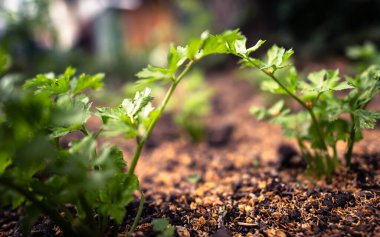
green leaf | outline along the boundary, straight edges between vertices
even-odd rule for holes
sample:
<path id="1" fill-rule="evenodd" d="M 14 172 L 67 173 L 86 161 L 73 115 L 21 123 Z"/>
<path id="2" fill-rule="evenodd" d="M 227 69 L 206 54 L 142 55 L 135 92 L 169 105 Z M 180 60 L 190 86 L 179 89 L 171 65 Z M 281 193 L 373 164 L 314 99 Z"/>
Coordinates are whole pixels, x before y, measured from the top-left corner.
<path id="1" fill-rule="evenodd" d="M 0 48 L 0 74 L 4 73 L 9 68 L 11 63 L 11 59 L 9 55 L 2 50 Z"/>
<path id="2" fill-rule="evenodd" d="M 257 51 L 260 46 L 266 42 L 267 41 L 263 40 L 260 39 L 255 45 L 247 49 L 246 52 L 246 53 L 248 57 L 250 53 Z"/>
<path id="3" fill-rule="evenodd" d="M 169 223 L 166 219 L 161 218 L 159 219 L 154 219 L 152 222 L 153 227 L 153 231 L 160 233 L 156 236 L 159 237 L 170 237 L 174 236 L 174 229 Z"/>
<path id="4" fill-rule="evenodd" d="M 319 133 L 317 125 L 314 123 L 312 123 L 308 130 L 309 134 L 308 139 L 311 143 L 312 148 L 321 149 L 322 151 L 325 147 L 324 142 L 325 140 L 322 141 L 319 137 Z M 324 139 L 326 139 L 325 137 Z"/>
<path id="5" fill-rule="evenodd" d="M 187 50 L 187 57 L 189 60 L 196 59 L 196 60 L 200 58 L 200 51 L 202 46 L 204 42 L 204 39 L 198 38 L 191 40 L 188 45 Z"/>
<path id="6" fill-rule="evenodd" d="M 256 116 L 256 119 L 259 120 L 263 120 L 267 115 L 267 110 L 265 108 L 255 107 L 257 106 L 252 106 L 249 111 L 252 115 Z"/>
<path id="7" fill-rule="evenodd" d="M 116 146 L 108 147 L 110 146 L 105 146 L 99 154 L 93 161 L 93 165 L 102 167 L 104 169 L 116 169 L 120 172 L 124 172 L 124 170 L 126 167 L 125 161 L 124 160 L 122 151 Z"/>
<path id="8" fill-rule="evenodd" d="M 284 89 L 279 86 L 279 84 L 274 81 L 270 80 L 265 80 L 260 83 L 260 88 L 262 91 L 266 91 L 275 94 L 287 94 L 287 93 Z"/>
<path id="9" fill-rule="evenodd" d="M 98 107 L 96 108 L 98 111 L 97 115 L 101 118 L 104 124 L 105 124 L 110 120 L 116 120 L 127 121 L 130 123 L 129 119 L 127 115 L 125 115 L 125 110 L 120 106 L 114 108 L 102 107 Z"/>
<path id="10" fill-rule="evenodd" d="M 174 227 L 171 226 L 169 227 L 162 232 L 161 234 L 157 235 L 157 237 L 173 237 L 174 235 L 174 231 L 175 233 Z"/>
<path id="11" fill-rule="evenodd" d="M 109 137 L 121 135 L 125 136 L 127 138 L 133 138 L 137 136 L 138 134 L 137 129 L 128 124 L 119 120 L 111 120 L 102 126 L 103 130 L 102 135 Z"/>
<path id="12" fill-rule="evenodd" d="M 165 219 L 161 218 L 159 219 L 154 219 L 152 222 L 153 227 L 153 231 L 158 232 L 162 232 L 166 229 L 169 224 L 169 222 Z"/>
<path id="13" fill-rule="evenodd" d="M 51 128 L 51 134 L 48 136 L 51 138 L 57 138 L 62 137 L 74 131 L 79 130 L 79 127 L 55 127 Z"/>
<path id="14" fill-rule="evenodd" d="M 132 99 L 124 99 L 122 103 L 122 106 L 125 110 L 127 115 L 130 119 L 131 123 L 134 124 L 138 118 L 139 113 L 154 99 L 150 96 L 150 92 L 151 92 L 150 88 L 144 88 L 146 89 L 140 92 L 136 92 L 135 97 Z"/>
<path id="15" fill-rule="evenodd" d="M 3 151 L 0 151 L 0 175 L 3 174 L 7 167 L 11 164 L 12 164 L 12 160 L 10 156 L 10 155 Z"/>
<path id="16" fill-rule="evenodd" d="M 78 141 L 74 141 L 70 143 L 69 153 L 72 154 L 80 154 L 84 156 L 85 157 L 90 157 L 92 156 L 94 151 L 95 151 L 96 146 L 96 142 L 92 136 L 87 136 Z"/>
<path id="17" fill-rule="evenodd" d="M 290 57 L 294 52 L 292 49 L 286 50 L 283 48 L 276 45 L 274 45 L 268 50 L 267 54 L 268 58 L 265 69 L 266 68 L 274 68 L 274 70 L 281 68 L 283 68 L 289 66 L 289 65 L 287 62 Z"/>
<path id="18" fill-rule="evenodd" d="M 138 88 L 142 88 L 147 86 L 153 83 L 158 81 L 162 81 L 166 84 L 171 79 L 172 75 L 169 69 L 167 69 L 150 65 L 147 66 L 147 67 L 143 69 L 135 75 L 140 79 L 137 82 L 137 86 Z"/>
<path id="19" fill-rule="evenodd" d="M 59 77 L 55 79 L 53 74 L 38 74 L 34 79 L 28 80 L 25 82 L 24 87 L 26 89 L 34 91 L 35 94 L 43 93 L 47 93 L 50 95 L 57 95 L 65 93 L 69 91 L 69 78 L 64 76 Z"/>
<path id="20" fill-rule="evenodd" d="M 104 188 L 99 190 L 99 201 L 100 201 L 98 210 L 102 215 L 106 216 L 111 216 L 117 223 L 121 223 L 125 215 L 125 208 L 134 198 L 133 194 L 135 190 L 139 190 L 139 183 L 137 177 L 134 175 L 130 176 L 124 173 L 118 173 L 108 180 L 107 184 Z"/>
<path id="21" fill-rule="evenodd" d="M 308 131 L 310 124 L 310 116 L 306 111 L 302 111 L 294 114 L 288 114 L 290 110 L 284 109 L 281 113 L 281 114 L 271 119 L 271 122 L 281 125 L 281 126 L 283 130 L 283 134 L 284 136 L 289 138 L 296 137 L 305 138 L 303 137 L 308 137 L 309 133 Z"/>
<path id="22" fill-rule="evenodd" d="M 91 104 L 87 101 L 89 101 L 88 97 L 84 96 L 79 96 L 73 99 L 68 95 L 60 96 L 57 100 L 57 106 L 54 110 L 52 121 L 52 127 L 50 128 L 52 132 L 51 136 L 52 138 L 64 136 L 68 133 L 81 129 L 81 128 L 91 116 Z"/>
<path id="23" fill-rule="evenodd" d="M 355 127 L 357 130 L 360 129 L 374 128 L 376 124 L 377 120 L 379 120 L 380 118 L 380 113 L 375 112 L 367 111 L 363 109 L 359 109 L 355 111 L 354 110 L 353 114 L 355 117 Z"/>
<path id="24" fill-rule="evenodd" d="M 85 90 L 89 88 L 94 89 L 98 89 L 102 87 L 104 85 L 102 81 L 104 77 L 104 74 L 100 73 L 99 74 L 91 75 L 82 74 L 78 79 L 75 86 L 74 91 L 73 90 L 74 95 Z"/>
<path id="25" fill-rule="evenodd" d="M 134 99 L 124 99 L 121 105 L 115 108 L 97 108 L 98 112 L 98 116 L 100 116 L 104 124 L 102 129 L 104 130 L 102 134 L 106 136 L 114 136 L 122 134 L 128 138 L 135 137 L 142 132 L 139 131 L 148 127 L 151 121 L 156 114 L 151 102 L 154 98 L 150 96 L 150 89 L 146 87 L 144 91 L 136 92 Z"/>
<path id="26" fill-rule="evenodd" d="M 42 213 L 41 212 L 36 206 L 32 205 L 25 205 L 27 206 L 23 207 L 23 211 L 22 216 L 20 222 L 20 226 L 23 234 L 26 235 L 30 234 L 33 226 L 38 220 Z"/>
<path id="27" fill-rule="evenodd" d="M 187 48 L 186 48 L 179 46 L 176 48 L 172 45 L 171 45 L 169 50 L 168 59 L 168 70 L 170 73 L 170 77 L 173 79 L 177 70 L 186 60 L 188 55 L 187 54 Z"/>
<path id="28" fill-rule="evenodd" d="M 380 66 L 371 66 L 357 77 L 353 78 L 347 78 L 347 80 L 355 89 L 351 91 L 351 93 L 345 98 L 354 106 L 353 110 L 365 107 L 380 91 Z"/>
<path id="29" fill-rule="evenodd" d="M 362 45 L 363 46 L 359 45 L 350 47 L 349 46 L 346 53 L 349 58 L 357 60 L 365 60 L 376 57 L 378 54 L 376 47 L 373 43 L 369 42 L 367 42 Z"/>
<path id="30" fill-rule="evenodd" d="M 320 93 L 330 90 L 335 91 L 353 88 L 353 86 L 351 85 L 346 81 L 339 83 L 340 78 L 339 75 L 339 71 L 337 70 L 321 70 L 321 71 L 310 73 L 307 78 L 312 83 L 308 85 L 306 83 L 305 86 L 305 90 L 308 91 Z"/>
<path id="31" fill-rule="evenodd" d="M 296 94 L 297 89 L 298 85 L 298 78 L 297 69 L 296 71 L 295 67 L 291 67 L 286 76 L 285 77 L 285 81 L 284 79 L 287 88 L 291 93 Z"/>
<path id="32" fill-rule="evenodd" d="M 278 116 L 283 108 L 285 103 L 284 100 L 280 100 L 274 104 L 268 111 L 268 114 L 272 116 Z"/>
<path id="33" fill-rule="evenodd" d="M 223 36 L 219 35 L 215 36 L 214 35 L 210 35 L 205 41 L 202 53 L 202 57 L 204 57 L 211 54 L 224 54 L 228 52 L 228 51 L 225 40 L 224 40 Z"/>
<path id="34" fill-rule="evenodd" d="M 340 141 L 345 141 L 347 140 L 350 133 L 349 129 L 349 125 L 347 121 L 342 119 L 338 119 L 331 122 L 330 121 L 327 125 L 327 130 L 328 132 L 326 138 L 327 143 L 331 146 L 333 146 L 335 145 L 337 141 L 342 140 Z"/>
<path id="35" fill-rule="evenodd" d="M 248 39 L 244 38 L 243 39 L 239 39 L 235 40 L 234 45 L 234 52 L 237 54 L 241 55 L 245 55 L 247 53 L 246 44 L 246 40 Z"/>
<path id="36" fill-rule="evenodd" d="M 339 84 L 332 89 L 332 90 L 337 91 L 350 89 L 355 88 L 350 84 L 348 83 L 350 82 L 345 81 L 340 83 Z"/>
<path id="37" fill-rule="evenodd" d="M 238 42 L 239 47 L 246 49 L 245 48 L 246 37 L 240 33 L 239 29 L 234 29 L 236 30 L 228 30 L 222 33 L 221 35 L 227 46 L 228 52 L 236 54 L 237 53 L 237 49 L 235 47 L 235 43 Z"/>
<path id="38" fill-rule="evenodd" d="M 202 177 L 199 173 L 194 173 L 196 174 L 193 174 L 187 177 L 186 180 L 191 184 L 196 184 L 201 181 Z"/>

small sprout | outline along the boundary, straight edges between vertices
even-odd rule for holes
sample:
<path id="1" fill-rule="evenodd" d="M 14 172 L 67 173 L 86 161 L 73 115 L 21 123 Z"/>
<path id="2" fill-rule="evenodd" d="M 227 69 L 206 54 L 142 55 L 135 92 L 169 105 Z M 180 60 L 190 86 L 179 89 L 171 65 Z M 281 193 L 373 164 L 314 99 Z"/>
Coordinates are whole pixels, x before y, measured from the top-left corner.
<path id="1" fill-rule="evenodd" d="M 160 218 L 162 219 L 155 219 L 152 221 L 153 231 L 155 231 L 157 233 L 157 237 L 172 237 L 174 234 L 174 227 L 170 225 L 168 221 L 166 219 Z"/>
<path id="2" fill-rule="evenodd" d="M 200 182 L 202 178 L 202 176 L 200 174 L 196 173 L 194 174 L 193 174 L 189 176 L 186 178 L 189 183 L 192 184 L 196 184 Z"/>
<path id="3" fill-rule="evenodd" d="M 380 113 L 365 110 L 368 104 L 380 90 L 380 67 L 374 65 L 355 78 L 341 78 L 338 70 L 322 70 L 310 73 L 305 80 L 301 80 L 294 67 L 290 68 L 285 76 L 279 70 L 290 66 L 289 59 L 294 52 L 291 48 L 289 51 L 275 45 L 267 51 L 267 62 L 255 58 L 247 57 L 241 54 L 244 50 L 243 44 L 244 40 L 240 40 L 236 45 L 237 50 L 235 55 L 241 58 L 241 62 L 244 66 L 257 68 L 267 74 L 271 80 L 262 81 L 261 89 L 274 94 L 284 94 L 298 103 L 305 111 L 294 111 L 286 106 L 283 100 L 278 101 L 270 109 L 252 107 L 249 112 L 256 116 L 258 120 L 267 119 L 282 126 L 284 135 L 290 138 L 295 137 L 300 147 L 301 153 L 307 163 L 308 172 L 318 177 L 325 176 L 330 179 L 337 168 L 338 163 L 337 142 L 342 141 L 347 142 L 346 165 L 350 167 L 353 145 L 360 138 L 361 130 L 367 128 L 373 128 L 380 117 Z M 342 90 L 350 90 L 343 99 L 338 98 L 333 92 Z M 343 114 L 349 114 L 352 119 L 344 119 Z"/>
<path id="4" fill-rule="evenodd" d="M 256 169 L 258 169 L 260 167 L 260 163 L 259 159 L 254 159 L 252 162 L 252 166 Z"/>

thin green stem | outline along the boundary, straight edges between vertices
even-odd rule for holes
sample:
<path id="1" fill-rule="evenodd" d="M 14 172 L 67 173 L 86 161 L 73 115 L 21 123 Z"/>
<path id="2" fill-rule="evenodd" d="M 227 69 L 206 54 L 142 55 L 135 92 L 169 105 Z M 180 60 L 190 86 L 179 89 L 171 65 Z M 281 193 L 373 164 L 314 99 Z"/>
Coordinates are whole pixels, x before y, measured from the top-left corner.
<path id="1" fill-rule="evenodd" d="M 86 218 L 85 219 L 88 225 L 94 227 L 96 226 L 96 222 L 94 218 L 95 214 L 94 210 L 91 207 L 88 203 L 83 193 L 82 192 L 79 196 L 79 202 L 86 214 Z M 96 236 L 96 235 L 92 230 L 88 228 L 84 228 L 89 235 L 92 236 Z"/>
<path id="2" fill-rule="evenodd" d="M 101 128 L 93 135 L 94 139 L 97 139 L 102 132 L 103 132 L 103 128 Z"/>
<path id="3" fill-rule="evenodd" d="M 351 163 L 353 148 L 355 141 L 356 134 L 355 123 L 355 116 L 351 114 L 351 121 L 352 123 L 351 127 L 350 136 L 348 142 L 348 147 L 347 151 L 345 155 L 346 166 L 349 167 L 350 167 Z"/>
<path id="4" fill-rule="evenodd" d="M 59 137 L 55 137 L 57 138 L 54 138 L 54 142 L 56 149 L 59 149 L 57 150 L 61 149 Z"/>
<path id="5" fill-rule="evenodd" d="M 127 236 L 129 236 L 132 232 L 133 234 L 133 232 L 137 226 L 141 217 L 143 208 L 145 201 L 145 197 L 141 189 L 139 189 L 141 196 L 140 201 L 137 212 L 136 216 L 132 225 L 129 231 L 128 230 Z"/>
<path id="6" fill-rule="evenodd" d="M 298 97 L 293 93 L 285 86 L 272 74 L 264 71 L 264 73 L 265 73 L 279 85 L 287 94 L 295 100 L 303 107 L 307 110 L 311 117 L 314 124 L 315 124 L 318 136 L 321 143 L 323 147 L 323 149 L 327 151 L 327 146 L 325 142 L 324 137 L 317 118 L 313 110 L 313 109 L 308 106 Z"/>
<path id="7" fill-rule="evenodd" d="M 337 144 L 335 143 L 333 147 L 333 157 L 334 171 L 337 166 L 339 162 L 338 157 L 337 148 Z"/>
<path id="8" fill-rule="evenodd" d="M 134 175 L 135 169 L 137 164 L 143 148 L 147 140 L 154 128 L 158 120 L 161 116 L 178 84 L 183 78 L 191 68 L 195 61 L 191 59 L 187 64 L 183 71 L 180 73 L 178 77 L 174 79 L 160 106 L 159 106 L 157 115 L 153 117 L 153 118 L 145 133 L 141 139 L 137 139 L 137 147 L 133 156 L 128 173 L 130 176 Z M 137 225 L 140 219 L 143 207 L 145 200 L 145 198 L 140 188 L 141 197 L 139 206 L 138 211 L 134 220 L 134 222 L 128 234 L 133 232 Z"/>
<path id="9" fill-rule="evenodd" d="M 11 181 L 6 178 L 2 177 L 0 177 L 0 184 L 1 184 L 10 188 L 24 196 L 24 197 L 30 201 L 38 208 L 44 213 L 52 219 L 54 223 L 61 227 L 64 233 L 64 236 L 77 236 L 77 235 L 70 225 L 63 217 L 58 214 L 58 212 L 51 208 L 43 202 L 39 200 L 29 191 L 15 184 Z"/>
<path id="10" fill-rule="evenodd" d="M 139 141 L 130 165 L 130 167 L 128 171 L 128 175 L 133 175 L 141 153 L 142 149 L 145 144 L 145 143 L 163 112 L 175 89 L 178 84 L 190 69 L 194 62 L 192 59 L 191 61 L 189 61 L 185 68 L 179 76 L 174 80 L 173 81 L 164 99 L 158 109 L 158 114 L 154 117 L 152 121 L 148 127 L 147 130 L 143 136 Z"/>
<path id="11" fill-rule="evenodd" d="M 302 100 L 293 93 L 275 77 L 274 74 L 261 69 L 258 65 L 249 58 L 245 58 L 253 65 L 259 69 L 263 72 L 278 84 L 289 96 L 298 102 L 301 106 L 307 110 L 311 117 L 314 124 L 315 124 L 317 131 L 319 139 L 323 147 L 327 154 L 328 156 L 328 151 L 327 146 L 324 139 L 324 136 L 321 129 L 317 118 L 312 108 L 308 107 Z"/>
<path id="12" fill-rule="evenodd" d="M 80 130 L 85 136 L 91 135 L 90 134 L 90 133 L 85 124 L 83 124 Z"/>

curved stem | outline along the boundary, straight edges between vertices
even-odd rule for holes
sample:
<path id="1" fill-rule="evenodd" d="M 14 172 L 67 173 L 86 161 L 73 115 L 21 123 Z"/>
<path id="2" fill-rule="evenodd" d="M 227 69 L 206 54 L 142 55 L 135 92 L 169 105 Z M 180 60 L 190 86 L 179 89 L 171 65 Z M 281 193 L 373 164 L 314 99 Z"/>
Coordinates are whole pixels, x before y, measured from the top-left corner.
<path id="1" fill-rule="evenodd" d="M 85 136 L 88 136 L 90 133 L 88 129 L 85 124 L 83 124 L 80 130 Z"/>
<path id="2" fill-rule="evenodd" d="M 133 175 L 141 153 L 143 147 L 145 143 L 163 112 L 175 89 L 178 84 L 190 69 L 192 65 L 193 65 L 195 61 L 194 60 L 190 60 L 183 71 L 181 73 L 172 83 L 164 99 L 158 109 L 158 113 L 153 119 L 144 135 L 139 141 L 130 165 L 130 167 L 128 171 L 128 175 Z"/>
<path id="3" fill-rule="evenodd" d="M 78 199 L 79 197 L 79 202 L 85 212 L 86 217 L 85 218 L 86 223 L 87 221 L 88 226 L 95 227 L 97 226 L 94 217 L 95 216 L 95 212 L 88 203 L 83 193 L 80 193 Z M 90 228 L 86 228 L 84 225 L 83 228 L 89 236 L 98 236 Z M 102 229 L 97 230 L 100 232 L 101 230 Z"/>
<path id="4" fill-rule="evenodd" d="M 327 151 L 327 146 L 323 137 L 324 137 L 318 121 L 316 116 L 312 108 L 308 107 L 301 99 L 294 94 L 285 86 L 272 74 L 264 71 L 264 73 L 268 75 L 272 79 L 291 97 L 295 100 L 303 107 L 308 111 L 311 117 L 313 122 L 315 125 L 317 130 L 318 136 L 323 147 L 323 149 Z"/>
<path id="5" fill-rule="evenodd" d="M 355 119 L 354 115 L 351 115 L 351 120 L 352 124 L 351 128 L 350 135 L 348 142 L 348 147 L 347 151 L 345 155 L 346 166 L 349 167 L 350 167 L 354 143 L 355 143 L 356 132 L 355 127 Z"/>
<path id="6" fill-rule="evenodd" d="M 132 225 L 129 231 L 128 230 L 127 236 L 129 236 L 132 232 L 133 234 L 133 232 L 137 226 L 139 222 L 139 220 L 141 216 L 143 208 L 145 201 L 145 197 L 141 189 L 139 189 L 141 196 L 140 201 L 137 212 L 136 216 Z"/>
<path id="7" fill-rule="evenodd" d="M 298 102 L 301 106 L 307 110 L 311 117 L 314 124 L 315 124 L 319 138 L 324 150 L 328 152 L 327 146 L 325 142 L 323 134 L 316 116 L 315 115 L 314 111 L 310 108 L 298 97 L 293 93 L 276 78 L 273 73 L 268 72 L 260 68 L 260 66 L 258 65 L 248 57 L 244 58 L 250 62 L 250 63 L 263 72 L 278 84 L 288 95 Z"/>
<path id="8" fill-rule="evenodd" d="M 142 138 L 137 140 L 137 147 L 134 154 L 128 171 L 128 175 L 134 175 L 135 169 L 137 164 L 143 147 L 160 117 L 162 114 L 176 87 L 190 69 L 193 64 L 194 64 L 195 60 L 190 60 L 184 69 L 176 79 L 174 79 L 172 83 L 161 104 L 158 109 L 158 114 L 154 116 L 151 122 Z M 140 219 L 142 212 L 143 207 L 145 200 L 145 198 L 140 188 L 141 197 L 139 206 L 138 211 L 135 218 L 132 226 L 128 234 L 132 233 L 136 227 Z"/>

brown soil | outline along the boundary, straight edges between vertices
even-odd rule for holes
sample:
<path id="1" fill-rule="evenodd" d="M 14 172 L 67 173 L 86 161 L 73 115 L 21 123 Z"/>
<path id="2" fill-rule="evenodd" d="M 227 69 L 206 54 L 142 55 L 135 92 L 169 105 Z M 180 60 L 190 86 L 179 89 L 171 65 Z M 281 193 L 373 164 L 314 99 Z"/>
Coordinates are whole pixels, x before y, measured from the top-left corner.
<path id="1" fill-rule="evenodd" d="M 222 75 L 211 75 L 208 80 L 216 93 L 213 103 L 213 111 L 208 119 L 208 136 L 205 142 L 198 144 L 190 144 L 175 126 L 168 115 L 160 120 L 138 164 L 137 171 L 146 199 L 144 210 L 138 227 L 133 236 L 157 236 L 152 230 L 151 221 L 156 218 L 166 218 L 175 228 L 176 236 L 214 236 L 218 237 L 231 236 L 380 236 L 380 149 L 379 144 L 380 132 L 379 128 L 364 133 L 364 140 L 357 144 L 354 150 L 355 154 L 351 170 L 341 168 L 331 182 L 312 179 L 303 173 L 305 165 L 297 153 L 295 143 L 283 138 L 279 127 L 263 122 L 258 122 L 248 114 L 249 107 L 254 104 L 259 105 L 264 103 L 263 95 L 256 91 L 248 82 L 241 80 L 231 80 L 231 74 Z M 0 235 L 11 228 L 17 224 L 17 212 L 11 211 L 0 216 Z M 138 199 L 128 206 L 126 220 L 118 232 L 125 233 L 130 226 L 138 205 Z M 131 158 L 134 148 L 133 143 L 119 142 L 128 162 Z M 45 228 L 50 228 L 50 233 L 54 233 L 52 223 L 44 219 L 39 225 L 44 225 L 41 229 L 35 228 L 39 236 L 47 236 Z M 344 144 L 341 144 L 340 157 L 344 152 Z"/>
<path id="2" fill-rule="evenodd" d="M 209 82 L 215 90 L 214 109 L 208 120 L 209 128 L 207 143 L 193 145 L 167 131 L 173 126 L 168 119 L 162 120 L 152 137 L 155 147 L 145 150 L 137 171 L 147 199 L 141 222 L 134 236 L 156 236 L 151 230 L 151 221 L 155 218 L 167 218 L 176 229 L 178 236 L 309 236 L 380 236 L 380 150 L 379 143 L 380 133 L 378 129 L 365 132 L 365 139 L 355 147 L 355 155 L 351 171 L 341 168 L 331 182 L 314 180 L 304 174 L 304 164 L 297 154 L 294 143 L 283 138 L 279 127 L 263 122 L 258 122 L 248 114 L 249 107 L 254 104 L 259 105 L 263 103 L 263 95 L 254 90 L 247 81 L 231 80 L 231 75 L 217 75 L 209 77 Z M 132 217 L 138 202 L 128 208 L 128 216 Z M 340 157 L 344 152 L 344 144 L 341 144 Z"/>

